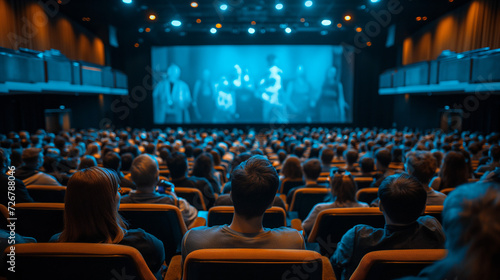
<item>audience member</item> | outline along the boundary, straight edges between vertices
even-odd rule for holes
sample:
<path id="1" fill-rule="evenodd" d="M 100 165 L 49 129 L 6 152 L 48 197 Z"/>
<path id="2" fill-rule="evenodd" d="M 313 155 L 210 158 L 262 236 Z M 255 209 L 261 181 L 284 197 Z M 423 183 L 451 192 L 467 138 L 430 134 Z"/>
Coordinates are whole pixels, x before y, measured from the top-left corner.
<path id="1" fill-rule="evenodd" d="M 467 183 L 469 178 L 468 173 L 468 169 L 465 157 L 461 152 L 449 151 L 446 155 L 444 159 L 438 176 L 434 178 L 431 182 L 431 187 L 436 190 L 441 190 L 447 188 L 454 188 L 459 186 L 459 185 Z"/>
<path id="2" fill-rule="evenodd" d="M 116 172 L 120 180 L 120 185 L 123 189 L 123 187 L 134 189 L 135 189 L 135 184 L 127 179 L 125 177 L 121 170 L 122 163 L 121 158 L 119 154 L 115 152 L 109 152 L 102 158 L 103 166 L 103 167 L 112 170 Z"/>
<path id="3" fill-rule="evenodd" d="M 23 181 L 26 186 L 33 185 L 46 185 L 61 186 L 61 184 L 52 176 L 40 171 L 40 169 L 43 165 L 44 157 L 41 149 L 35 148 L 28 148 L 23 151 L 22 155 L 23 165 L 16 170 L 15 177 Z"/>
<path id="4" fill-rule="evenodd" d="M 0 148 L 0 179 L 1 189 L 2 195 L 0 195 L 0 204 L 9 207 L 9 202 L 17 203 L 30 202 L 34 202 L 25 186 L 23 182 L 17 178 L 15 167 L 11 166 L 9 155 L 3 148 Z M 10 191 L 13 194 L 9 194 Z"/>
<path id="5" fill-rule="evenodd" d="M 328 148 L 324 148 L 320 153 L 320 159 L 322 163 L 322 172 L 327 172 L 329 173 L 331 168 L 331 164 L 334 157 L 334 152 L 332 149 Z"/>
<path id="6" fill-rule="evenodd" d="M 427 196 L 426 205 L 443 205 L 446 198 L 446 195 L 433 189 L 429 186 L 430 182 L 434 175 L 437 168 L 436 160 L 430 152 L 424 151 L 418 151 L 416 152 L 409 152 L 406 156 L 406 163 L 405 167 L 406 171 L 409 175 L 414 176 L 422 185 L 427 192 Z"/>
<path id="7" fill-rule="evenodd" d="M 302 164 L 303 168 L 303 171 L 305 179 L 305 185 L 300 186 L 292 189 L 288 192 L 287 197 L 287 204 L 290 205 L 294 194 L 297 189 L 304 188 L 325 188 L 325 185 L 320 185 L 316 182 L 321 173 L 321 162 L 317 159 L 313 158 L 308 160 Z"/>
<path id="8" fill-rule="evenodd" d="M 221 187 L 219 179 L 215 175 L 214 164 L 212 155 L 209 153 L 203 153 L 196 158 L 193 167 L 192 171 L 192 175 L 200 178 L 204 178 L 208 180 L 212 187 L 214 193 L 221 193 Z"/>

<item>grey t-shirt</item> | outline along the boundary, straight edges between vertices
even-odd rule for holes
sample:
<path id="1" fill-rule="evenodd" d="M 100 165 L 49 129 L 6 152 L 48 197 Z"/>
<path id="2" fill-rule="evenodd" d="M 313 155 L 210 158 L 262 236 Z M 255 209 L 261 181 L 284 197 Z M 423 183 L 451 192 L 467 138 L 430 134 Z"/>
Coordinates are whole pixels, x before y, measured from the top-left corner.
<path id="1" fill-rule="evenodd" d="M 264 231 L 256 234 L 245 234 L 233 230 L 227 225 L 221 225 L 223 226 L 203 227 L 194 228 L 187 232 L 184 237 L 182 243 L 182 258 L 183 262 L 188 254 L 193 251 L 201 249 L 230 248 L 253 248 L 276 249 L 305 249 L 305 243 L 302 235 L 297 230 L 289 228 L 283 227 L 272 229 L 264 228 Z"/>
<path id="2" fill-rule="evenodd" d="M 433 190 L 435 189 L 429 188 L 427 191 L 427 198 L 426 205 L 443 205 L 446 198 L 447 197 L 446 194 Z"/>

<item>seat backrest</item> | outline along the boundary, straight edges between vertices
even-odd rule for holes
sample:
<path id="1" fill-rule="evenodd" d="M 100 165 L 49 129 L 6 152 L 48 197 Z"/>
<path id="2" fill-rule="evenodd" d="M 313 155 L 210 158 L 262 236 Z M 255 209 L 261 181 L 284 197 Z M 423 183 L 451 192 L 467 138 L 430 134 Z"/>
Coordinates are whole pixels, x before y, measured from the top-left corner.
<path id="1" fill-rule="evenodd" d="M 325 198 L 330 192 L 330 188 L 303 188 L 297 189 L 294 193 L 290 206 L 289 211 L 296 212 L 299 219 L 304 220 L 306 219 L 308 215 L 315 205 L 319 203 L 324 202 Z"/>
<path id="2" fill-rule="evenodd" d="M 284 194 L 286 195 L 293 188 L 305 185 L 305 183 L 302 179 L 298 179 L 292 180 L 286 178 L 281 181 L 279 193 Z"/>
<path id="3" fill-rule="evenodd" d="M 372 177 L 354 177 L 354 182 L 355 182 L 358 189 L 360 189 L 369 188 L 374 181 L 374 178 Z"/>
<path id="4" fill-rule="evenodd" d="M 444 188 L 446 189 L 442 189 L 440 192 L 445 194 L 447 195 L 454 190 L 456 189 L 454 188 Z"/>
<path id="5" fill-rule="evenodd" d="M 66 187 L 62 186 L 55 186 L 35 185 L 26 186 L 28 192 L 35 202 L 41 202 L 60 203 L 64 203 Z"/>
<path id="6" fill-rule="evenodd" d="M 369 204 L 375 199 L 378 197 L 378 188 L 365 188 L 363 189 L 359 189 L 356 193 L 356 199 L 359 201 Z"/>
<path id="7" fill-rule="evenodd" d="M 34 237 L 39 242 L 48 242 L 53 235 L 62 231 L 64 227 L 64 203 L 20 203 L 15 205 L 16 223 L 16 233 L 29 237 Z"/>
<path id="8" fill-rule="evenodd" d="M 425 209 L 424 215 L 429 215 L 435 218 L 441 223 L 442 223 L 442 219 L 443 205 L 427 205 Z"/>
<path id="9" fill-rule="evenodd" d="M 182 239 L 187 230 L 179 209 L 173 205 L 159 204 L 137 204 L 133 203 L 127 204 L 120 204 L 119 212 L 131 229 L 140 228 L 156 237 L 163 242 L 165 251 L 165 258 L 168 263 L 172 256 L 180 252 L 180 248 Z"/>
<path id="10" fill-rule="evenodd" d="M 363 257 L 357 268 L 350 278 L 352 280 L 370 280 L 395 279 L 407 276 L 416 276 L 421 270 L 435 262 L 444 258 L 447 252 L 445 249 L 414 249 L 412 250 L 392 250 L 374 251 L 367 254 Z"/>
<path id="11" fill-rule="evenodd" d="M 202 211 L 207 211 L 207 208 L 204 199 L 203 195 L 200 190 L 195 188 L 175 187 L 175 192 L 178 197 L 181 197 L 185 199 L 190 205 L 194 206 L 197 210 Z"/>
<path id="12" fill-rule="evenodd" d="M 311 231 L 308 238 L 308 242 L 312 243 L 315 242 L 319 243 L 321 255 L 330 257 L 336 249 L 332 246 L 331 245 L 339 242 L 344 234 L 350 229 L 359 224 L 369 225 L 378 228 L 383 228 L 385 224 L 385 220 L 383 215 L 379 208 L 334 208 L 321 211 L 320 212 Z"/>
<path id="13" fill-rule="evenodd" d="M 183 280 L 195 280 L 200 279 L 207 280 L 216 279 L 220 280 L 231 279 L 302 279 L 298 275 L 307 275 L 308 279 L 312 280 L 319 279 L 335 279 L 330 263 L 326 258 L 314 251 L 302 250 L 262 249 L 204 249 L 191 252 L 186 258 L 184 266 Z"/>
<path id="14" fill-rule="evenodd" d="M 94 279 L 98 280 L 121 279 L 137 279 L 152 280 L 157 279 L 149 269 L 140 252 L 135 248 L 128 246 L 113 244 L 69 243 L 33 243 L 31 244 L 21 244 L 15 245 L 15 276 L 11 279 L 53 279 L 57 280 L 70 279 L 75 280 Z M 2 264 L 2 275 L 14 276 L 12 272 L 5 271 L 9 268 Z M 3 252 L 4 255 L 10 252 L 10 247 Z"/>
<path id="15" fill-rule="evenodd" d="M 209 209 L 207 223 L 209 227 L 217 225 L 231 224 L 234 213 L 234 206 L 215 206 Z M 264 215 L 263 222 L 263 226 L 266 228 L 278 228 L 286 225 L 286 213 L 284 209 L 280 207 L 272 207 L 267 209 Z"/>

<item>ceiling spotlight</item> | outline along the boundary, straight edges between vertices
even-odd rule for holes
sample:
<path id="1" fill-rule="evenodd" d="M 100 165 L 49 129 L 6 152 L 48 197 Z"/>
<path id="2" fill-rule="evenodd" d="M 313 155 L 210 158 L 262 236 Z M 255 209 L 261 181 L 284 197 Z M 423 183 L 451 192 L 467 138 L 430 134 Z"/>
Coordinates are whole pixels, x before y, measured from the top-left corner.
<path id="1" fill-rule="evenodd" d="M 313 1 L 312 1 L 308 0 L 310 1 L 305 1 L 304 5 L 307 7 L 311 7 L 313 5 Z"/>
<path id="2" fill-rule="evenodd" d="M 220 10 L 225 11 L 228 9 L 228 5 L 226 4 L 222 4 L 219 6 Z"/>
<path id="3" fill-rule="evenodd" d="M 355 32 L 359 32 L 357 33 L 362 32 L 362 28 L 361 27 L 357 27 L 355 30 L 357 31 Z"/>
<path id="4" fill-rule="evenodd" d="M 139 34 L 140 33 L 143 33 L 144 31 L 144 27 L 143 29 L 142 27 L 138 29 Z"/>
<path id="5" fill-rule="evenodd" d="M 196 23 L 198 23 L 198 24 L 202 22 L 200 18 L 198 18 L 197 20 L 196 18 Z"/>
<path id="6" fill-rule="evenodd" d="M 319 33 L 323 36 L 324 36 L 328 34 L 328 31 L 327 30 L 323 30 Z"/>
<path id="7" fill-rule="evenodd" d="M 212 27 L 210 30 L 210 33 L 213 34 L 217 33 L 217 29 Z"/>
<path id="8" fill-rule="evenodd" d="M 340 24 L 339 22 L 337 25 L 338 28 L 341 28 L 342 26 L 341 22 Z"/>
<path id="9" fill-rule="evenodd" d="M 325 26 L 330 26 L 332 24 L 331 20 L 327 19 L 323 19 L 321 22 L 322 25 Z"/>
<path id="10" fill-rule="evenodd" d="M 277 3 L 275 6 L 276 10 L 282 10 L 284 6 L 282 3 Z"/>
<path id="11" fill-rule="evenodd" d="M 149 20 L 153 21 L 156 20 L 156 15 L 155 14 L 151 14 L 148 16 Z"/>
<path id="12" fill-rule="evenodd" d="M 193 3 L 192 1 L 190 5 L 192 6 L 190 7 L 197 8 L 198 7 L 198 3 L 193 1 Z"/>
<path id="13" fill-rule="evenodd" d="M 352 19 L 350 15 L 346 15 L 344 18 L 345 21 L 350 21 Z"/>
<path id="14" fill-rule="evenodd" d="M 376 3 L 380 1 L 381 0 L 370 0 L 371 3 Z"/>
<path id="15" fill-rule="evenodd" d="M 122 0 L 123 3 L 128 4 L 132 4 L 132 0 Z"/>
<path id="16" fill-rule="evenodd" d="M 147 27 L 145 30 L 145 32 L 149 33 L 151 30 L 151 28 Z"/>
<path id="17" fill-rule="evenodd" d="M 176 27 L 180 27 L 182 24 L 183 23 L 179 20 L 172 20 L 171 23 L 172 26 Z"/>
<path id="18" fill-rule="evenodd" d="M 251 25 L 256 25 L 256 21 L 251 21 Z"/>
<path id="19" fill-rule="evenodd" d="M 252 27 L 251 27 L 249 28 L 248 29 L 248 33 L 250 34 L 254 34 L 256 30 Z"/>
<path id="20" fill-rule="evenodd" d="M 285 30 L 286 33 L 289 34 L 293 31 L 292 30 L 290 27 L 286 27 Z"/>
<path id="21" fill-rule="evenodd" d="M 221 28 L 223 26 L 219 23 L 218 23 L 214 26 L 217 28 Z"/>

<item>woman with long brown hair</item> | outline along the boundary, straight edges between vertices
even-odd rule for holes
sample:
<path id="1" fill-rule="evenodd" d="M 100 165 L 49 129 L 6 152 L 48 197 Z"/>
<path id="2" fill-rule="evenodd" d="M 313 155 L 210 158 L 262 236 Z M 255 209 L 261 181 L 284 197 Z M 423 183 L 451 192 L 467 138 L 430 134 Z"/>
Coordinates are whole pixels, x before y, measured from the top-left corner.
<path id="1" fill-rule="evenodd" d="M 432 188 L 436 190 L 441 190 L 447 188 L 454 188 L 460 185 L 467 183 L 470 176 L 469 169 L 467 165 L 466 158 L 463 153 L 454 151 L 450 151 L 445 155 L 439 174 L 439 176 L 434 178 L 430 183 Z"/>
<path id="2" fill-rule="evenodd" d="M 53 236 L 50 242 L 70 242 L 119 244 L 133 247 L 139 250 L 151 270 L 155 275 L 160 276 L 160 270 L 165 258 L 163 243 L 152 235 L 145 232 L 141 229 L 127 229 L 125 224 L 118 212 L 120 199 L 119 190 L 119 179 L 114 171 L 104 168 L 93 167 L 77 171 L 68 181 L 65 199 L 64 228 L 62 232 Z"/>

